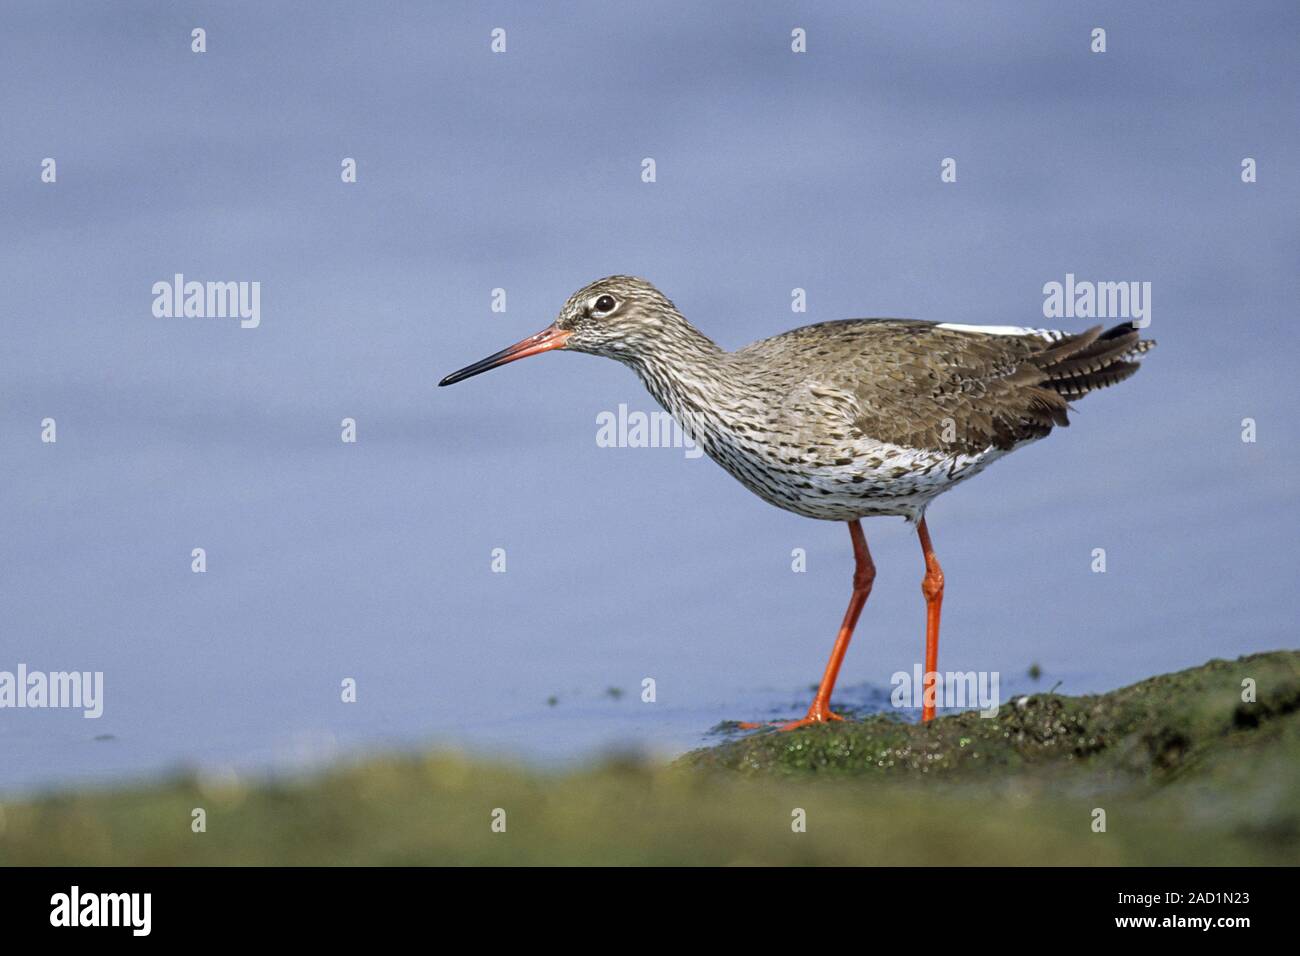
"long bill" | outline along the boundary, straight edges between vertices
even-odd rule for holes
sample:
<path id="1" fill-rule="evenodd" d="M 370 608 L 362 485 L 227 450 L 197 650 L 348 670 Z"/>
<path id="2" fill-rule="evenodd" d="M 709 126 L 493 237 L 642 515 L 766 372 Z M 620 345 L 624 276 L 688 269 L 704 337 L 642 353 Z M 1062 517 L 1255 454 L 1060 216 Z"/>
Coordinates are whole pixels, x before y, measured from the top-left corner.
<path id="1" fill-rule="evenodd" d="M 508 363 L 537 354 L 563 347 L 565 343 L 572 333 L 553 324 L 540 332 L 449 375 L 439 381 L 439 387 L 450 385 Z"/>

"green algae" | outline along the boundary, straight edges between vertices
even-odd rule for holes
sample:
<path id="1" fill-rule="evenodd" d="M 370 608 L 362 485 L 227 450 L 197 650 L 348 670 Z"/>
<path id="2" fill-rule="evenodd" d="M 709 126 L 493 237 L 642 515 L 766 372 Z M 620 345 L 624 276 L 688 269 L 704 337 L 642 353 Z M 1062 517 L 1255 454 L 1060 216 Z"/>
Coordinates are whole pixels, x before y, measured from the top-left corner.
<path id="1" fill-rule="evenodd" d="M 905 722 L 889 714 L 801 729 L 795 733 L 763 732 L 686 755 L 680 762 L 696 768 L 730 769 L 753 775 L 809 774 L 906 776 L 929 775 L 975 779 L 988 775 L 1085 764 L 1095 773 L 1121 772 L 1132 775 L 1166 774 L 1210 751 L 1251 739 L 1263 727 L 1300 710 L 1300 651 L 1250 655 L 1235 661 L 1214 660 L 1203 666 L 1154 678 L 1102 695 L 1071 697 L 1049 693 L 1022 697 L 1003 705 L 995 717 L 986 718 L 973 711 L 941 718 L 927 725 Z M 1254 695 L 1246 693 L 1245 681 L 1253 682 Z"/>

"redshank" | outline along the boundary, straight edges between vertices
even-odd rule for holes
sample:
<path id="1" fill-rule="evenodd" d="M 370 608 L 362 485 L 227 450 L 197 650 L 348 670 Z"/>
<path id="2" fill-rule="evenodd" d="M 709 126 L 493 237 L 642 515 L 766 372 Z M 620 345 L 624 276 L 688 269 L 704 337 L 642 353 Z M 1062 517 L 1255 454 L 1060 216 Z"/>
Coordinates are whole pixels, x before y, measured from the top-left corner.
<path id="1" fill-rule="evenodd" d="M 630 366 L 658 402 L 711 457 L 750 490 L 773 505 L 810 518 L 847 522 L 855 555 L 852 594 L 825 671 L 805 718 L 781 725 L 784 730 L 843 719 L 830 708 L 831 693 L 856 624 L 873 585 L 875 569 L 860 522 L 863 517 L 901 516 L 915 526 L 926 567 L 921 585 L 927 608 L 922 720 L 932 720 L 944 578 L 924 516 L 931 500 L 1009 452 L 1068 424 L 1069 401 L 1128 378 L 1140 367 L 1136 359 L 1155 345 L 1129 323 L 1075 333 L 1027 328 L 967 326 L 898 319 L 850 319 L 805 326 L 728 353 L 692 326 L 664 295 L 640 277 L 613 276 L 594 281 L 569 298 L 554 323 L 535 335 L 447 376 L 438 384 L 449 385 L 513 361 L 557 349 L 606 356 Z"/>

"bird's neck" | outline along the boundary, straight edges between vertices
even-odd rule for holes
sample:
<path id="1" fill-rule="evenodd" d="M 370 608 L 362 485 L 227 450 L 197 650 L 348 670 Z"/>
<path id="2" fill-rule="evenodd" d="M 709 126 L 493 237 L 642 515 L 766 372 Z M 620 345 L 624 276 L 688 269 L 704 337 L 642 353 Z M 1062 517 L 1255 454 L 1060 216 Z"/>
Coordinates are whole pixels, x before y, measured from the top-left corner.
<path id="1" fill-rule="evenodd" d="M 728 388 L 730 377 L 727 361 L 728 353 L 681 317 L 660 330 L 650 346 L 621 359 L 635 371 L 657 402 L 672 414 L 684 428 L 693 433 L 698 430 L 711 431 L 717 427 L 715 406 L 710 397 Z"/>

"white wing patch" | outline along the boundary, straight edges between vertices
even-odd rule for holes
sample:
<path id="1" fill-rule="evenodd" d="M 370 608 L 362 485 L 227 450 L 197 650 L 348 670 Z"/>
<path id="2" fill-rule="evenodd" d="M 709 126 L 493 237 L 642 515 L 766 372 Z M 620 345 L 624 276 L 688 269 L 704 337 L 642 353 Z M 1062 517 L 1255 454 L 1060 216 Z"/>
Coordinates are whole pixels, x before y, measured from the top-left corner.
<path id="1" fill-rule="evenodd" d="M 993 335 L 1032 336 L 1055 342 L 1063 339 L 1068 333 L 1057 330 L 1007 326 L 988 326 L 941 323 L 936 327 L 944 329 Z"/>

